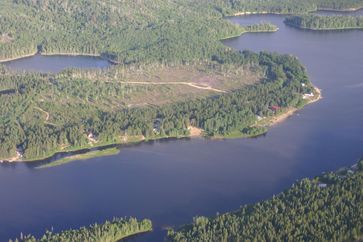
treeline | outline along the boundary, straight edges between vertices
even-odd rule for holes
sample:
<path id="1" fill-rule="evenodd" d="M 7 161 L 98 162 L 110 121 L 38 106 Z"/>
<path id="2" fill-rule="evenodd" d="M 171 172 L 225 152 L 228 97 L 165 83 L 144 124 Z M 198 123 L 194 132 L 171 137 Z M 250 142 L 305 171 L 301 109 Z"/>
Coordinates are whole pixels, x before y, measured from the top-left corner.
<path id="1" fill-rule="evenodd" d="M 266 12 L 270 13 L 291 14 L 300 14 L 318 10 L 320 9 L 343 10 L 347 10 L 359 8 L 363 7 L 363 0 L 261 0 L 257 1 L 249 0 L 224 0 L 227 7 L 225 9 L 227 12 L 226 14 L 253 12 L 261 13 Z M 230 9 L 232 9 L 232 12 L 228 12 Z"/>
<path id="2" fill-rule="evenodd" d="M 147 219 L 140 221 L 134 218 L 124 219 L 126 218 L 114 218 L 113 220 L 104 222 L 103 224 L 95 224 L 88 227 L 82 227 L 76 230 L 66 230 L 59 233 L 55 233 L 52 231 L 48 231 L 38 239 L 31 235 L 21 235 L 20 238 L 15 239 L 14 241 L 29 242 L 77 242 L 81 241 L 96 242 L 103 241 L 112 242 L 116 242 L 133 235 L 152 231 L 152 222 Z M 9 240 L 11 242 L 14 240 Z"/>
<path id="3" fill-rule="evenodd" d="M 263 22 L 258 24 L 246 26 L 243 28 L 245 28 L 247 32 L 274 32 L 278 30 L 278 27 L 271 23 Z"/>
<path id="4" fill-rule="evenodd" d="M 38 1 L 28 0 L 2 0 L 0 4 L 0 60 L 8 59 L 36 53 L 55 54 L 59 53 L 100 55 L 117 63 L 128 64 L 142 62 L 158 62 L 203 60 L 208 59 L 216 52 L 227 49 L 217 40 L 231 36 L 236 36 L 245 30 L 241 27 L 222 18 L 227 15 L 242 12 L 303 13 L 323 8 L 341 9 L 359 7 L 363 7 L 363 0 L 283 0 L 263 0 L 258 1 L 244 0 L 203 0 L 196 2 L 192 0 L 162 1 L 164 0 L 147 1 L 89 0 Z"/>
<path id="5" fill-rule="evenodd" d="M 253 63 L 264 71 L 264 79 L 256 84 L 222 94 L 159 106 L 147 106 L 131 108 L 126 107 L 110 110 L 109 106 L 103 104 L 104 99 L 115 97 L 115 102 L 120 102 L 128 95 L 136 95 L 128 88 L 117 83 L 97 82 L 73 78 L 63 74 L 58 76 L 34 74 L 5 74 L 0 77 L 0 85 L 5 89 L 13 88 L 17 90 L 15 94 L 7 95 L 0 95 L 1 106 L 0 113 L 0 158 L 4 159 L 15 156 L 15 149 L 21 150 L 26 160 L 46 157 L 66 147 L 67 149 L 84 148 L 89 146 L 88 134 L 92 133 L 97 139 L 99 144 L 119 143 L 122 137 L 144 136 L 146 140 L 167 137 L 177 137 L 189 135 L 189 126 L 195 126 L 204 130 L 209 136 L 220 135 L 227 135 L 235 131 L 251 134 L 257 131 L 249 129 L 256 121 L 257 116 L 267 116 L 275 114 L 270 106 L 289 107 L 299 107 L 305 103 L 301 94 L 313 92 L 313 88 L 308 79 L 304 68 L 294 56 L 266 53 L 257 54 L 246 51 L 240 53 L 230 51 L 213 56 L 213 60 L 216 64 L 225 65 L 232 63 L 236 65 L 244 65 L 248 63 Z M 51 112 L 51 120 L 45 121 L 46 114 L 38 109 L 42 107 Z M 141 91 L 136 88 L 135 93 Z M 156 122 L 158 127 L 154 130 Z"/>
<path id="6" fill-rule="evenodd" d="M 359 162 L 359 167 L 349 169 L 343 173 L 329 173 L 312 180 L 305 179 L 295 184 L 289 189 L 269 200 L 252 205 L 245 205 L 235 212 L 223 214 L 214 218 L 196 217 L 191 225 L 187 225 L 176 231 L 170 230 L 168 234 L 169 240 L 182 242 L 193 241 L 361 241 L 363 233 L 363 161 Z"/>
<path id="7" fill-rule="evenodd" d="M 363 29 L 363 16 L 329 16 L 307 15 L 303 15 L 301 16 L 290 16 L 285 18 L 284 22 L 289 25 L 295 27 L 304 29 L 319 30 L 329 30 L 352 29 Z"/>
<path id="8" fill-rule="evenodd" d="M 59 1 L 5 0 L 0 2 L 0 35 L 9 36 L 8 41 L 0 41 L 0 58 L 5 59 L 33 53 L 37 51 L 47 54 L 68 53 L 81 53 L 99 55 L 118 63 L 128 64 L 139 62 L 152 62 L 185 61 L 207 59 L 218 50 L 226 48 L 217 40 L 224 37 L 236 35 L 241 32 L 242 28 L 223 19 L 221 14 L 213 9 L 208 0 L 196 3 L 190 0 L 186 1 L 129 1 L 107 0 L 97 1 L 69 0 Z"/>

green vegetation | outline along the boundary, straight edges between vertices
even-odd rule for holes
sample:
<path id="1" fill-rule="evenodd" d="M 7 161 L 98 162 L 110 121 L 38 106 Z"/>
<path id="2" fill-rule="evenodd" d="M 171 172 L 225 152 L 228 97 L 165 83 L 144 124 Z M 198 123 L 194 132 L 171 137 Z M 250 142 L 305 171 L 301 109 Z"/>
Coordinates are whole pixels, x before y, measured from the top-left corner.
<path id="1" fill-rule="evenodd" d="M 301 16 L 292 16 L 286 17 L 284 22 L 289 25 L 295 27 L 303 29 L 320 30 L 331 30 L 354 29 L 363 29 L 363 16 L 329 16 L 307 15 L 303 15 Z"/>
<path id="2" fill-rule="evenodd" d="M 193 241 L 361 241 L 363 232 L 363 159 L 357 166 L 334 173 L 329 173 L 311 180 L 305 179 L 295 184 L 291 188 L 269 200 L 252 205 L 245 205 L 235 212 L 219 215 L 214 218 L 196 217 L 191 225 L 187 225 L 177 231 L 170 230 L 168 234 L 169 240 L 182 242 Z"/>
<path id="3" fill-rule="evenodd" d="M 278 30 L 278 27 L 276 25 L 269 23 L 259 23 L 261 24 L 257 24 L 244 27 L 247 29 L 247 32 L 274 32 Z"/>
<path id="4" fill-rule="evenodd" d="M 363 7 L 363 0 L 262 0 L 258 1 L 248 0 L 226 0 L 227 7 L 221 9 L 225 10 L 229 14 L 258 13 L 266 13 L 289 14 L 297 14 L 306 13 L 319 10 L 319 9 L 342 10 L 350 10 L 357 9 Z"/>
<path id="5" fill-rule="evenodd" d="M 102 224 L 95 224 L 88 227 L 83 227 L 79 229 L 75 230 L 69 230 L 63 231 L 59 233 L 55 233 L 52 231 L 48 231 L 42 236 L 38 239 L 31 235 L 22 235 L 14 241 L 33 242 L 78 242 L 80 241 L 97 242 L 101 241 L 106 242 L 116 242 L 122 239 L 138 234 L 152 231 L 152 222 L 147 219 L 141 220 L 143 221 L 138 221 L 134 218 L 115 218 L 111 221 L 107 221 Z"/>
<path id="6" fill-rule="evenodd" d="M 53 1 L 13 0 L 5 0 L 0 2 L 0 35 L 4 39 L 0 43 L 0 59 L 7 59 L 40 52 L 46 54 L 69 53 L 67 54 L 78 53 L 96 55 L 100 55 L 114 62 L 126 64 L 142 62 L 167 62 L 174 61 L 178 63 L 210 58 L 212 53 L 225 49 L 218 39 L 243 32 L 243 28 L 227 21 L 222 18 L 222 14 L 215 10 L 213 3 L 205 0 L 196 2 L 191 0 L 183 1 L 165 1 L 161 0 L 149 1 L 131 1 L 105 0 L 98 1 L 72 0 Z"/>
<path id="7" fill-rule="evenodd" d="M 39 1 L 29 0 L 2 0 L 0 4 L 0 59 L 4 60 L 32 54 L 39 52 L 46 54 L 55 54 L 59 53 L 100 55 L 115 62 L 125 64 L 143 62 L 167 62 L 171 61 L 186 62 L 193 60 L 208 59 L 217 52 L 226 48 L 216 40 L 243 33 L 244 29 L 223 19 L 223 16 L 240 12 L 304 13 L 322 8 L 343 9 L 363 7 L 363 0 L 265 0 L 261 1 L 241 0 L 203 0 L 196 2 L 192 0 L 162 1 L 164 0 L 146 1 L 90 0 L 58 0 L 54 1 L 46 0 Z"/>
<path id="8" fill-rule="evenodd" d="M 37 169 L 51 168 L 54 167 L 66 164 L 74 161 L 83 160 L 100 157 L 114 155 L 118 154 L 121 151 L 117 148 L 109 148 L 111 149 L 98 150 L 92 151 L 82 154 L 74 155 L 66 157 L 63 158 L 37 167 Z"/>
<path id="9" fill-rule="evenodd" d="M 179 97 L 180 101 L 168 102 L 161 101 L 166 98 L 176 99 L 179 89 L 172 92 L 170 97 L 166 93 L 179 85 L 166 85 L 164 89 L 150 85 L 134 85 L 129 82 L 121 82 L 125 74 L 128 81 L 128 75 L 121 66 L 98 74 L 78 71 L 68 71 L 55 75 L 31 74 L 14 74 L 3 70 L 0 80 L 0 89 L 15 89 L 17 93 L 0 95 L 1 106 L 0 113 L 0 133 L 5 135 L 0 136 L 0 158 L 5 159 L 16 156 L 16 148 L 23 154 L 23 160 L 32 160 L 46 157 L 55 153 L 115 143 L 126 143 L 136 137 L 140 140 L 158 139 L 165 137 L 181 137 L 189 135 L 189 127 L 194 126 L 203 129 L 208 136 L 228 135 L 255 125 L 257 116 L 271 116 L 275 114 L 270 106 L 289 107 L 300 107 L 306 100 L 302 99 L 303 94 L 312 92 L 313 88 L 309 81 L 304 67 L 293 56 L 264 53 L 256 54 L 247 51 L 241 52 L 228 51 L 222 54 L 213 56 L 211 61 L 203 65 L 202 76 L 197 75 L 197 81 L 193 84 L 202 88 L 205 82 L 221 91 L 213 91 L 189 87 L 198 90 L 193 96 Z M 150 95 L 157 98 L 157 102 L 130 106 L 129 100 L 138 99 L 140 94 L 144 101 Z M 165 73 L 159 69 L 168 68 L 164 65 L 157 68 L 156 73 Z M 148 65 L 141 65 L 140 69 L 147 69 Z M 253 76 L 246 79 L 246 73 Z M 117 77 L 116 72 L 124 73 Z M 248 83 L 245 85 L 239 76 Z M 199 65 L 193 65 L 194 70 Z M 145 83 L 151 83 L 148 78 Z"/>

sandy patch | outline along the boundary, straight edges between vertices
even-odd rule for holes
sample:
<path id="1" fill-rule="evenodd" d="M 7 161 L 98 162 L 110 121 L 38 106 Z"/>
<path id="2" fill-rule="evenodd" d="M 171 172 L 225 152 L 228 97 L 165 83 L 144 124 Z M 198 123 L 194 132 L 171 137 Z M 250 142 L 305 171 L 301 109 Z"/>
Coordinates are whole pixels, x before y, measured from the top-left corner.
<path id="1" fill-rule="evenodd" d="M 201 137 L 203 132 L 203 130 L 199 128 L 193 126 L 189 126 L 188 129 L 190 132 L 190 137 Z"/>

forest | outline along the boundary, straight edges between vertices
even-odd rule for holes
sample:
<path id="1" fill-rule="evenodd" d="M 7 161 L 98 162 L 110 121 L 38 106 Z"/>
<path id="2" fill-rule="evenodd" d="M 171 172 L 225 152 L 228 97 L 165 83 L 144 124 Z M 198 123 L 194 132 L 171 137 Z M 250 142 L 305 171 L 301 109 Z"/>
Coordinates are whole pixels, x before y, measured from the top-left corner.
<path id="1" fill-rule="evenodd" d="M 182 242 L 193 241 L 361 241 L 363 233 L 363 160 L 355 166 L 335 172 L 328 173 L 313 179 L 303 179 L 287 190 L 269 200 L 250 205 L 241 206 L 237 211 L 220 215 L 213 218 L 201 217 L 196 217 L 191 225 L 186 225 L 176 231 L 172 230 L 168 232 L 169 241 L 178 241 Z"/>
<path id="2" fill-rule="evenodd" d="M 107 242 L 116 242 L 126 238 L 130 236 L 138 234 L 152 231 L 152 222 L 147 219 L 140 221 L 134 218 L 114 218 L 113 220 L 104 222 L 103 224 L 94 224 L 88 227 L 84 227 L 77 229 L 66 230 L 59 233 L 56 233 L 52 231 L 47 231 L 38 239 L 31 235 L 22 235 L 13 241 L 28 242 L 60 242 L 58 241 L 67 242 L 77 242 L 81 241 L 96 242 L 102 241 Z M 9 240 L 11 242 L 14 240 Z"/>
<path id="3" fill-rule="evenodd" d="M 39 1 L 29 0 L 2 0 L 0 4 L 0 60 L 6 60 L 36 53 L 51 54 L 81 54 L 100 55 L 116 63 L 121 63 L 125 64 L 141 62 L 166 62 L 171 61 L 188 62 L 192 60 L 209 59 L 213 54 L 226 48 L 217 40 L 243 33 L 245 29 L 222 18 L 240 12 L 262 12 L 302 14 L 322 8 L 343 9 L 358 8 L 363 6 L 363 0 L 261 0 L 257 1 L 247 0 L 202 0 L 197 2 L 190 0 L 166 1 L 161 0 L 147 1 L 88 0 L 43 0 Z"/>
<path id="4" fill-rule="evenodd" d="M 191 4 L 191 0 L 179 1 L 123 1 L 65 0 L 59 1 L 5 0 L 0 2 L 0 59 L 4 60 L 35 53 L 50 54 L 83 54 L 100 55 L 118 64 L 104 73 L 89 73 L 76 70 L 67 70 L 59 74 L 13 73 L 0 67 L 0 99 L 1 103 L 0 118 L 0 160 L 30 160 L 46 158 L 56 153 L 110 144 L 173 137 L 189 136 L 191 126 L 203 130 L 206 136 L 227 136 L 236 133 L 241 136 L 252 136 L 266 132 L 266 127 L 256 126 L 256 119 L 268 117 L 278 113 L 270 107 L 280 109 L 302 107 L 306 102 L 301 95 L 314 91 L 304 68 L 295 57 L 267 53 L 237 52 L 223 45 L 221 39 L 253 31 L 275 31 L 277 26 L 267 23 L 248 26 L 239 26 L 223 18 L 240 10 L 253 11 L 304 12 L 322 7 L 342 9 L 360 7 L 363 1 L 357 0 L 317 1 L 288 1 L 268 0 L 259 1 L 203 0 Z M 150 69 L 153 77 L 144 79 Z M 174 80 L 179 80 L 179 84 L 169 82 Z"/>
<path id="5" fill-rule="evenodd" d="M 249 135 L 260 129 L 253 128 L 258 116 L 267 117 L 276 114 L 270 106 L 289 107 L 302 107 L 306 102 L 302 96 L 315 90 L 309 81 L 305 69 L 295 57 L 262 52 L 258 54 L 247 51 L 239 52 L 232 51 L 213 57 L 213 61 L 207 63 L 210 67 L 202 72 L 218 71 L 229 65 L 236 70 L 233 66 L 248 66 L 262 76 L 251 84 L 239 85 L 224 92 L 213 92 L 203 96 L 199 92 L 192 98 L 160 105 L 156 103 L 135 106 L 121 104 L 141 93 L 141 100 L 154 91 L 151 87 L 129 86 L 125 83 L 121 84 L 117 81 L 107 81 L 93 80 L 78 76 L 83 71 L 70 70 L 54 75 L 30 73 L 11 73 L 4 69 L 0 79 L 0 90 L 15 90 L 15 92 L 0 95 L 1 104 L 0 119 L 0 158 L 5 159 L 16 156 L 16 151 L 21 152 L 23 160 L 41 159 L 60 151 L 64 151 L 90 147 L 90 145 L 102 145 L 121 142 L 137 137 L 142 137 L 147 140 L 170 137 L 183 137 L 189 135 L 189 127 L 193 126 L 204 130 L 207 136 L 226 135 L 236 131 Z M 153 95 L 159 96 L 172 90 L 170 86 L 160 90 L 159 86 Z M 99 76 L 114 74 L 114 69 Z M 90 141 L 90 133 L 97 142 Z M 162 73 L 158 69 L 155 73 Z M 229 80 L 226 85 L 231 85 Z"/>
<path id="6" fill-rule="evenodd" d="M 331 30 L 354 29 L 363 29 L 363 16 L 320 16 L 310 14 L 312 15 L 292 16 L 286 17 L 284 21 L 286 24 L 294 27 L 303 29 L 320 30 Z"/>

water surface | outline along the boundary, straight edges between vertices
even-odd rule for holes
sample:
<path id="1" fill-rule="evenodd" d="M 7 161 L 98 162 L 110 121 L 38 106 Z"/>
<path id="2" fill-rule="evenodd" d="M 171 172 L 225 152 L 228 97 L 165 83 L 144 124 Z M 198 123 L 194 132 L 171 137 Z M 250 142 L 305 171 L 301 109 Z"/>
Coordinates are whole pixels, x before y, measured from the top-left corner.
<path id="1" fill-rule="evenodd" d="M 76 56 L 56 55 L 52 56 L 34 55 L 34 56 L 22 58 L 7 62 L 4 63 L 5 66 L 11 70 L 22 71 L 26 71 L 48 73 L 57 73 L 63 70 L 70 68 L 92 69 L 97 68 L 105 68 L 111 65 L 108 61 L 98 57 L 88 56 Z"/>
<path id="2" fill-rule="evenodd" d="M 236 209 L 242 204 L 253 203 L 270 197 L 287 188 L 298 179 L 319 175 L 324 171 L 336 170 L 340 167 L 350 165 L 363 155 L 363 31 L 324 32 L 302 31 L 283 25 L 283 16 L 265 15 L 231 18 L 235 23 L 245 24 L 267 21 L 277 24 L 281 30 L 275 33 L 246 34 L 238 38 L 227 40 L 225 44 L 237 49 L 267 50 L 296 55 L 307 68 L 311 80 L 322 89 L 324 98 L 319 102 L 308 106 L 286 121 L 272 128 L 266 136 L 257 139 L 213 140 L 200 139 L 163 141 L 147 143 L 122 149 L 120 154 L 104 158 L 96 158 L 85 161 L 79 161 L 51 169 L 37 170 L 26 164 L 4 165 L 0 167 L 0 240 L 5 240 L 21 232 L 39 234 L 46 228 L 53 226 L 56 231 L 73 228 L 118 216 L 135 216 L 139 218 L 152 218 L 156 232 L 134 239 L 138 241 L 162 241 L 164 234 L 161 229 L 167 226 L 176 226 L 189 222 L 197 215 L 211 215 Z"/>

